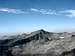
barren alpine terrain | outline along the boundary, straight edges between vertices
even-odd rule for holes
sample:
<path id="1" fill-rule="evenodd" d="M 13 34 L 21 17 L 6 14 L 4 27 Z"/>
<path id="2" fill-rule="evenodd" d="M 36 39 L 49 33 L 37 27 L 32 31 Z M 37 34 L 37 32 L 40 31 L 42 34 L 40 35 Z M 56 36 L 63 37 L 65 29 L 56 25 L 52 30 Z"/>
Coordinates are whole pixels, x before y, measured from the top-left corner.
<path id="1" fill-rule="evenodd" d="M 5 39 L 0 39 L 0 56 L 75 56 L 75 33 L 73 32 L 70 33 L 66 32 L 56 33 L 52 32 L 48 32 L 42 29 L 37 31 L 32 32 L 29 34 L 23 33 L 23 34 L 8 36 L 1 36 L 4 37 L 9 37 Z"/>

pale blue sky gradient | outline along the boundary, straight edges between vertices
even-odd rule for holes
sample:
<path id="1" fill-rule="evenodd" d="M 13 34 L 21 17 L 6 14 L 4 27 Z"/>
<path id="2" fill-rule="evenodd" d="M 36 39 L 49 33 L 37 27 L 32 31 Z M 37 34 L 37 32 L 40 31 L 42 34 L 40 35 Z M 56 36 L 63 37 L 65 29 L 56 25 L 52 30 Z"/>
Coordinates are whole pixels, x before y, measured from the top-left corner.
<path id="1" fill-rule="evenodd" d="M 41 29 L 44 29 L 48 31 L 75 31 L 75 15 L 75 11 L 74 12 L 74 14 L 73 12 L 69 12 L 73 14 L 67 16 L 68 15 L 64 15 L 68 13 L 67 12 L 63 13 L 58 13 L 61 11 L 71 10 L 72 11 L 75 10 L 75 6 L 75 0 L 0 0 L 0 33 L 6 33 L 10 32 L 8 33 L 12 32 L 10 33 L 15 32 L 29 32 Z M 53 12 L 53 14 L 48 13 L 48 15 L 46 12 L 49 12 L 50 9 L 52 13 Z M 36 11 L 32 10 L 31 11 L 31 7 L 32 9 L 36 9 Z M 46 11 L 45 13 L 44 13 L 42 12 Z M 52 11 L 55 11 L 55 14 L 54 12 Z M 43 10 L 45 11 L 40 11 Z"/>

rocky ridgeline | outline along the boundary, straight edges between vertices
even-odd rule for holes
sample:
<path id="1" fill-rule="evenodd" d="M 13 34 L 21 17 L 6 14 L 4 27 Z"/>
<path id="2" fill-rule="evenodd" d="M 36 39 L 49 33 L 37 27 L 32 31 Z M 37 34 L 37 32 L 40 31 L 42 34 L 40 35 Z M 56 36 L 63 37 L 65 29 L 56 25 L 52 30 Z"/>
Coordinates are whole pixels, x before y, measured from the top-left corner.
<path id="1" fill-rule="evenodd" d="M 10 36 L 6 39 L 0 40 L 0 55 L 3 56 L 75 56 L 74 52 L 75 54 L 75 33 L 69 33 L 65 32 L 61 33 L 56 33 L 44 31 L 43 29 L 40 30 L 32 32 L 29 34 L 24 34 L 26 33 L 23 34 Z"/>

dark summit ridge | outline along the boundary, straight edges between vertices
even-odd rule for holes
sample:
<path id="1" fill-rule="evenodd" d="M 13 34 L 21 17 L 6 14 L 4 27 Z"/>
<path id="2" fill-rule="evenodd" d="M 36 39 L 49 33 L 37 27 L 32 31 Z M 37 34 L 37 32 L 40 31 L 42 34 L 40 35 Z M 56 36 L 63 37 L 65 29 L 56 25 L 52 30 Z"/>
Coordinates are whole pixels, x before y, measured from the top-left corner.
<path id="1" fill-rule="evenodd" d="M 40 32 L 47 33 L 45 32 L 48 32 L 42 29 L 41 29 L 37 31 Z"/>
<path id="2" fill-rule="evenodd" d="M 45 34 L 43 33 L 48 33 L 48 32 L 42 29 L 40 29 L 40 30 L 32 32 L 31 33 L 32 35 L 41 34 L 39 33 Z"/>

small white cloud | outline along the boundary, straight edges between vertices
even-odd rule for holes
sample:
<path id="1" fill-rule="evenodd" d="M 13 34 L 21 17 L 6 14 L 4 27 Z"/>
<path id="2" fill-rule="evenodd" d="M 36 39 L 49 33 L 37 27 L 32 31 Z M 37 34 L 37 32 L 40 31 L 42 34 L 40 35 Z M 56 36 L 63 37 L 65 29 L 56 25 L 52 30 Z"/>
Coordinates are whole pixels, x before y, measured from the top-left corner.
<path id="1" fill-rule="evenodd" d="M 56 11 L 54 10 L 49 9 L 51 10 L 42 9 L 38 9 L 32 8 L 30 10 L 34 12 L 37 12 L 42 14 L 51 15 L 57 15 Z"/>
<path id="2" fill-rule="evenodd" d="M 60 11 L 60 14 L 64 14 L 65 16 L 74 17 L 75 17 L 75 10 L 63 10 L 65 11 Z"/>
<path id="3" fill-rule="evenodd" d="M 14 9 L 4 8 L 0 8 L 0 12 L 6 12 L 10 13 L 21 14 L 26 12 L 23 11 L 18 9 Z"/>
<path id="4" fill-rule="evenodd" d="M 5 9 L 1 8 L 3 9 L 0 9 L 0 11 L 8 12 L 7 11 L 9 10 Z"/>
<path id="5" fill-rule="evenodd" d="M 34 8 L 29 9 L 32 11 L 39 12 L 39 10 Z"/>

